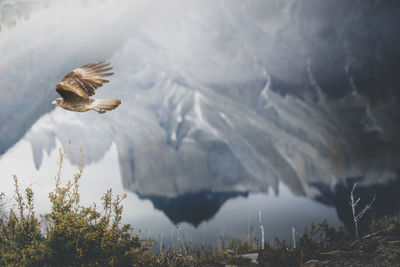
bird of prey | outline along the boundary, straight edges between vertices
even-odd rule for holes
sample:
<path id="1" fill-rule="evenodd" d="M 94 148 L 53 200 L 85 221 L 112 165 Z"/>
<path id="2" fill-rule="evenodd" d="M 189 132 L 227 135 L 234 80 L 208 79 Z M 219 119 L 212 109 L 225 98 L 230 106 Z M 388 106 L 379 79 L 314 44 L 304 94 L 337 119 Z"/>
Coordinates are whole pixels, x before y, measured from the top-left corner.
<path id="1" fill-rule="evenodd" d="M 91 63 L 76 69 L 66 75 L 56 86 L 56 90 L 63 98 L 57 98 L 51 103 L 57 105 L 67 110 L 79 112 L 85 112 L 90 110 L 94 110 L 101 114 L 115 109 L 121 104 L 121 100 L 117 99 L 100 99 L 90 98 L 96 93 L 96 89 L 100 87 L 105 83 L 110 81 L 101 78 L 104 77 L 113 75 L 114 74 L 109 72 L 112 68 L 109 63 L 103 62 L 99 62 Z"/>

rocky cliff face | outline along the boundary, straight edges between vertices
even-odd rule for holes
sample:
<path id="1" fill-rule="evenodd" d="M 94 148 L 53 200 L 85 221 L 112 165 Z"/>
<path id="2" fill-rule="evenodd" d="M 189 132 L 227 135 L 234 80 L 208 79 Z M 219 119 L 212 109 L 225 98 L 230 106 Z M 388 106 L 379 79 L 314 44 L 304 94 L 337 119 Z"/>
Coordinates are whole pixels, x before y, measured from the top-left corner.
<path id="1" fill-rule="evenodd" d="M 124 35 L 120 31 L 109 37 L 111 27 L 101 34 L 93 33 L 100 55 L 109 55 L 116 72 L 109 85 L 99 90 L 99 97 L 117 97 L 124 100 L 119 109 L 104 116 L 96 114 L 72 114 L 58 110 L 44 116 L 25 137 L 32 141 L 36 162 L 39 166 L 43 148 L 55 145 L 54 139 L 58 138 L 64 143 L 70 138 L 75 145 L 86 147 L 88 161 L 96 160 L 115 142 L 118 149 L 122 177 L 125 188 L 144 196 L 175 198 L 181 195 L 199 192 L 266 192 L 271 188 L 278 193 L 278 183 L 283 182 L 296 194 L 314 196 L 318 193 L 310 183 L 334 184 L 348 177 L 363 177 L 365 185 L 397 177 L 399 170 L 400 96 L 399 92 L 400 36 L 396 27 L 400 22 L 400 3 L 396 1 L 303 1 L 299 0 L 265 1 L 170 1 L 162 6 L 153 6 L 147 18 L 133 32 L 124 24 Z M 79 63 L 92 42 L 82 35 L 84 46 L 70 42 L 69 56 Z M 118 36 L 120 45 L 101 47 L 100 42 Z M 48 70 L 53 79 L 60 70 Z M 96 53 L 92 52 L 86 59 L 93 58 Z M 123 7 L 113 6 L 117 11 Z"/>

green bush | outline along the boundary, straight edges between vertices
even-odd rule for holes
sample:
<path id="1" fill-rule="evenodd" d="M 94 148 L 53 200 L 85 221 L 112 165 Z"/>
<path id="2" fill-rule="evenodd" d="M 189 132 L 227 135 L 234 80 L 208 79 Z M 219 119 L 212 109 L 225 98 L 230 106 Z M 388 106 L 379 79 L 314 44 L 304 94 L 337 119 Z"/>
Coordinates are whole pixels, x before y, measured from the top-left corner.
<path id="1" fill-rule="evenodd" d="M 74 266 L 78 265 L 91 266 L 132 266 L 151 260 L 153 256 L 148 251 L 152 243 L 150 239 L 142 240 L 134 234 L 130 225 L 121 225 L 123 207 L 121 203 L 127 196 L 113 195 L 111 189 L 106 192 L 102 199 L 102 210 L 98 211 L 95 204 L 88 207 L 80 205 L 79 183 L 84 165 L 78 167 L 79 171 L 74 175 L 73 182 L 69 181 L 64 185 L 62 184 L 61 171 L 67 150 L 60 150 L 59 167 L 55 179 L 56 183 L 54 191 L 49 194 L 51 209 L 50 213 L 45 216 L 46 229 L 42 229 L 42 223 L 35 215 L 33 201 L 34 194 L 31 188 L 27 188 L 23 194 L 20 190 L 17 177 L 14 175 L 15 187 L 15 197 L 18 213 L 11 210 L 8 219 L 0 221 L 0 259 L 1 265 L 34 266 Z"/>

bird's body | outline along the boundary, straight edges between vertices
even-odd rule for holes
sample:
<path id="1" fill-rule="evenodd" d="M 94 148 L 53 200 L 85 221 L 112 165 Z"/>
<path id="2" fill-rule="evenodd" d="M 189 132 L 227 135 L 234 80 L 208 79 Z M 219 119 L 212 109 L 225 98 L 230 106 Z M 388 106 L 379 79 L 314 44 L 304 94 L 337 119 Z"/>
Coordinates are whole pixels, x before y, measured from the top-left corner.
<path id="1" fill-rule="evenodd" d="M 57 98 L 57 100 L 59 100 L 56 104 L 61 107 L 67 110 L 79 112 L 85 112 L 91 110 L 90 106 L 94 101 L 95 100 L 90 98 L 84 99 L 78 99 L 78 101 L 64 101 L 64 99 L 62 98 Z"/>
<path id="2" fill-rule="evenodd" d="M 94 110 L 101 114 L 114 109 L 121 105 L 121 100 L 117 99 L 112 99 L 108 100 L 91 98 L 96 92 L 96 89 L 109 81 L 101 78 L 103 77 L 112 75 L 114 73 L 105 73 L 113 68 L 112 67 L 108 67 L 111 63 L 98 62 L 94 63 L 91 63 L 74 70 L 66 75 L 56 86 L 56 90 L 63 98 L 57 98 L 53 103 L 67 110 L 78 112 L 85 112 L 90 110 Z"/>

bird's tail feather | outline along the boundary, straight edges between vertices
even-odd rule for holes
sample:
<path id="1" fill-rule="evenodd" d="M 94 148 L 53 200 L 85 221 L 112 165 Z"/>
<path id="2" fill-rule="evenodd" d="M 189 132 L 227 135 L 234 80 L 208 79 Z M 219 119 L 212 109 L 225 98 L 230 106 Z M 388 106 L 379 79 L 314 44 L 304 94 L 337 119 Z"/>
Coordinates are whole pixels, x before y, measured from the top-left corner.
<path id="1" fill-rule="evenodd" d="M 95 99 L 95 100 L 92 104 L 92 109 L 93 109 L 100 113 L 104 113 L 105 111 L 109 111 L 113 110 L 118 107 L 121 103 L 121 100 L 117 99 L 110 99 L 106 100 L 100 99 Z"/>

